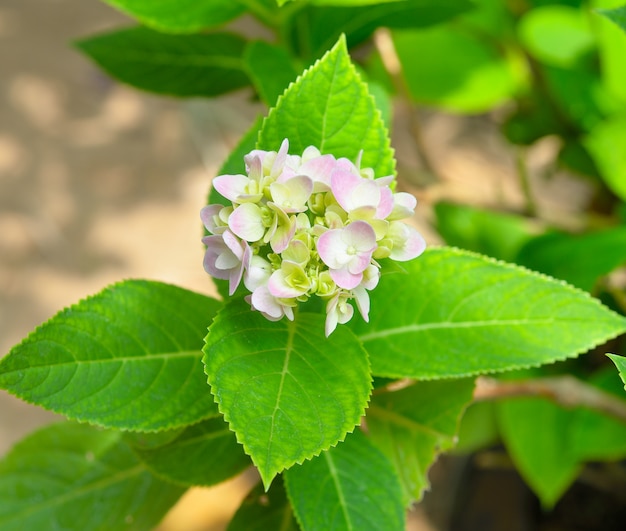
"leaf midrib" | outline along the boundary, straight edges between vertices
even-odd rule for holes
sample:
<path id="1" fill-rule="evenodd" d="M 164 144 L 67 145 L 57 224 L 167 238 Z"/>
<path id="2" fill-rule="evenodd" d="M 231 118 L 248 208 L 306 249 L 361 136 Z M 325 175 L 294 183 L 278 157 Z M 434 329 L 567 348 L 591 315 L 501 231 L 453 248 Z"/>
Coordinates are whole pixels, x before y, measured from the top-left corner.
<path id="1" fill-rule="evenodd" d="M 0 522 L 5 524 L 9 522 L 28 517 L 52 507 L 60 506 L 69 501 L 86 495 L 93 491 L 107 487 L 131 478 L 140 474 L 146 471 L 144 464 L 138 464 L 131 468 L 121 471 L 114 475 L 105 477 L 98 481 L 94 482 L 83 488 L 75 489 L 50 499 L 34 504 L 29 504 L 25 510 L 10 515 L 8 519 Z"/>
<path id="2" fill-rule="evenodd" d="M 358 336 L 361 341 L 368 341 L 404 333 L 419 332 L 432 329 L 446 329 L 507 326 L 536 325 L 550 325 L 556 322 L 572 321 L 574 322 L 579 321 L 588 322 L 588 319 L 575 318 L 567 319 L 543 318 L 545 319 L 518 319 L 502 320 L 480 321 L 469 321 L 449 322 L 451 321 L 418 324 L 418 323 L 372 332 Z"/>
<path id="3" fill-rule="evenodd" d="M 153 360 L 165 359 L 190 358 L 196 358 L 201 359 L 202 355 L 202 350 L 171 352 L 167 352 L 155 354 L 148 353 L 135 356 L 127 356 L 103 359 L 81 360 L 77 360 L 55 363 L 48 363 L 44 365 L 36 365 L 14 369 L 10 371 L 2 372 L 2 375 L 5 375 L 26 370 L 43 369 L 48 370 L 52 368 L 67 366 L 98 364 L 139 361 L 146 362 Z"/>

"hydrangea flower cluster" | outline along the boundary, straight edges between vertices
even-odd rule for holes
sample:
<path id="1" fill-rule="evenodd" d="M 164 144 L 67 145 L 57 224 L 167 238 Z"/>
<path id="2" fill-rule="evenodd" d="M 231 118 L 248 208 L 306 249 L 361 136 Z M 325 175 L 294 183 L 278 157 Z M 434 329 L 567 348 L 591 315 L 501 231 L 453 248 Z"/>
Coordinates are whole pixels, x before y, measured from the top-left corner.
<path id="1" fill-rule="evenodd" d="M 294 308 L 314 295 L 326 301 L 325 335 L 329 336 L 337 326 L 350 320 L 354 312 L 352 298 L 364 320 L 368 321 L 370 303 L 368 291 L 376 287 L 380 276 L 379 259 L 410 260 L 421 254 L 426 246 L 424 240 L 417 231 L 400 220 L 412 216 L 416 203 L 415 197 L 405 192 L 393 193 L 393 176 L 374 179 L 373 169 L 360 167 L 360 155 L 356 163 L 328 154 L 323 155 L 313 146 L 306 148 L 301 156 L 288 154 L 288 140 L 284 140 L 278 152 L 254 150 L 244 157 L 247 175 L 220 175 L 213 180 L 213 186 L 231 205 L 210 204 L 202 209 L 201 218 L 210 235 L 203 238 L 206 249 L 204 268 L 214 278 L 229 280 L 229 291 L 232 296 L 242 280 L 250 294 L 246 298 L 252 309 L 260 311 L 268 320 L 294 319 Z"/>

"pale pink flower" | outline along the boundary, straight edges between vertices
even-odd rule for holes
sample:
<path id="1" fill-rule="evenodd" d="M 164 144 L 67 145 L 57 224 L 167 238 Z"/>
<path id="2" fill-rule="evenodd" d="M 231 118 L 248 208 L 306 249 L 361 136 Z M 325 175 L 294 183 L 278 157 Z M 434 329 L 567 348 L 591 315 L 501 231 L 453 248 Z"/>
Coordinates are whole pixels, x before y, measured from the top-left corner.
<path id="1" fill-rule="evenodd" d="M 230 231 L 226 230 L 221 235 L 217 235 L 204 237 L 202 241 L 207 247 L 204 259 L 204 268 L 209 274 L 218 279 L 229 280 L 229 295 L 232 295 L 236 290 L 242 278 L 243 273 L 250 261 L 251 255 L 251 250 L 246 241 L 239 241 Z"/>
<path id="2" fill-rule="evenodd" d="M 294 303 L 289 304 L 290 301 L 281 300 L 270 293 L 266 285 L 261 285 L 249 296 L 245 298 L 252 308 L 259 311 L 270 321 L 279 321 L 284 315 L 292 322 L 294 318 L 293 307 Z"/>
<path id="3" fill-rule="evenodd" d="M 228 218 L 228 226 L 233 233 L 239 237 L 249 242 L 255 242 L 259 240 L 264 236 L 265 230 L 263 222 L 263 216 L 261 208 L 256 203 L 244 203 L 235 208 Z"/>
<path id="4" fill-rule="evenodd" d="M 211 204 L 202 208 L 200 215 L 206 229 L 212 234 L 221 234 L 228 228 L 227 221 L 227 212 L 232 211 L 232 207 L 226 207 L 220 204 Z"/>
<path id="5" fill-rule="evenodd" d="M 352 317 L 355 309 L 348 302 L 349 295 L 341 292 L 339 292 L 329 300 L 326 307 L 325 333 L 326 337 L 329 337 L 331 333 L 335 330 L 338 324 L 346 324 Z"/>
<path id="6" fill-rule="evenodd" d="M 426 247 L 426 243 L 422 236 L 412 227 L 400 221 L 392 221 L 389 225 L 387 236 L 393 243 L 389 257 L 394 260 L 399 261 L 407 261 L 413 259 L 422 254 Z"/>
<path id="7" fill-rule="evenodd" d="M 365 269 L 370 265 L 373 252 L 376 248 L 376 236 L 373 228 L 367 223 L 363 221 L 355 221 L 343 228 L 328 230 L 319 237 L 317 247 L 320 258 L 328 266 L 331 277 L 339 287 L 346 289 L 353 289 L 361 283 Z"/>
<path id="8" fill-rule="evenodd" d="M 393 210 L 393 196 L 391 190 L 386 186 L 382 186 L 374 180 L 366 179 L 342 168 L 336 168 L 331 175 L 331 190 L 338 203 L 349 215 L 353 219 L 359 219 L 376 218 L 383 221 Z"/>

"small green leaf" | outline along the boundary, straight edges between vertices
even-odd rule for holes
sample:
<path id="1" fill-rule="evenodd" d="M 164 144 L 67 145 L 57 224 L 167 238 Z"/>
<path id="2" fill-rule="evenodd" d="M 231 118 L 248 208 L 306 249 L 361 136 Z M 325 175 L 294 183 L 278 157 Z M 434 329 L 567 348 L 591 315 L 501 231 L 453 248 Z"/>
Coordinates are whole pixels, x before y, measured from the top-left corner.
<path id="1" fill-rule="evenodd" d="M 626 262 L 626 227 L 617 227 L 609 229 L 578 235 L 574 235 L 562 233 L 553 233 L 540 236 L 530 241 L 521 249 L 517 259 L 518 263 L 532 269 L 566 281 L 584 290 L 591 291 L 599 278 L 609 273 Z"/>
<path id="2" fill-rule="evenodd" d="M 606 184 L 617 196 L 626 201 L 626 166 L 626 149 L 616 149 L 616 146 L 626 145 L 626 115 L 618 115 L 599 123 L 591 130 L 584 143 L 585 147 L 588 149 Z M 626 72 L 624 78 L 626 79 Z"/>
<path id="3" fill-rule="evenodd" d="M 502 263 L 471 253 L 449 248 L 433 248 L 417 259 L 403 264 L 408 274 L 384 275 L 371 296 L 370 324 L 354 319 L 350 325 L 369 352 L 373 375 L 402 378 L 407 377 L 422 379 L 459 377 L 540 365 L 575 356 L 625 331 L 626 319 L 609 310 L 587 294 L 563 283 L 509 264 Z"/>
<path id="4" fill-rule="evenodd" d="M 348 46 L 352 48 L 369 38 L 375 30 L 381 27 L 396 28 L 410 28 L 431 26 L 450 19 L 473 8 L 473 4 L 467 0 L 448 0 L 441 2 L 430 0 L 409 0 L 390 2 L 349 2 L 345 0 L 339 5 L 330 6 L 330 2 L 317 2 L 320 6 L 310 5 L 298 11 L 291 20 L 288 32 L 293 46 L 302 57 L 317 57 L 330 48 L 341 34 L 346 34 Z"/>
<path id="5" fill-rule="evenodd" d="M 151 530 L 185 490 L 162 481 L 151 475 L 122 440 L 119 432 L 102 431 L 89 426 L 70 423 L 62 423 L 44 428 L 21 441 L 0 463 L 0 528 L 4 531 L 61 529 L 67 531 L 80 531 Z"/>
<path id="6" fill-rule="evenodd" d="M 626 389 L 626 357 L 616 355 L 612 354 L 606 354 L 614 363 L 618 370 L 621 379 L 624 384 L 625 391 Z"/>
<path id="7" fill-rule="evenodd" d="M 599 9 L 598 12 L 613 22 L 624 31 L 626 32 L 626 5 L 611 9 Z"/>
<path id="8" fill-rule="evenodd" d="M 311 460 L 292 468 L 285 473 L 287 492 L 298 521 L 304 531 L 323 530 L 335 531 L 350 530 L 368 531 L 372 530 L 405 531 L 405 517 L 400 483 L 390 462 L 358 429 L 342 443 Z"/>
<path id="9" fill-rule="evenodd" d="M 604 83 L 613 94 L 621 99 L 622 105 L 626 100 L 626 64 L 623 59 L 626 54 L 626 37 L 622 26 L 617 23 L 615 18 L 607 17 L 606 12 L 601 12 L 593 19 L 594 29 L 598 43 L 602 76 Z M 591 3 L 593 8 L 615 8 L 616 0 L 595 0 Z"/>
<path id="10" fill-rule="evenodd" d="M 394 465 L 403 487 L 405 506 L 420 499 L 423 492 L 428 486 L 427 472 L 439 452 L 450 449 L 454 444 L 454 439 L 462 412 L 471 399 L 474 385 L 473 379 L 413 383 L 404 389 L 374 395 L 367 413 L 367 424 L 373 442 L 381 449 Z"/>
<path id="11" fill-rule="evenodd" d="M 135 448 L 138 457 L 157 475 L 175 483 L 187 486 L 194 486 L 198 485 L 209 486 L 217 484 L 239 473 L 252 464 L 237 441 L 234 434 L 220 416 L 186 428 L 172 441 L 154 448 Z"/>
<path id="12" fill-rule="evenodd" d="M 447 244 L 483 254 L 502 260 L 514 261 L 519 250 L 532 236 L 534 230 L 529 220 L 520 216 L 495 212 L 465 205 L 446 202 L 435 203 L 434 209 L 437 220 L 437 229 Z"/>
<path id="13" fill-rule="evenodd" d="M 498 403 L 498 418 L 501 434 L 511 457 L 523 478 L 538 496 L 546 509 L 552 507 L 566 490 L 577 476 L 582 466 L 571 448 L 572 413 L 547 400 L 538 398 L 518 398 Z"/>
<path id="14" fill-rule="evenodd" d="M 418 102 L 437 106 L 458 112 L 474 113 L 486 111 L 512 97 L 518 89 L 523 76 L 520 59 L 513 56 L 507 57 L 503 51 L 481 36 L 459 30 L 452 24 L 417 30 L 398 31 L 394 32 L 394 42 L 410 94 Z"/>
<path id="15" fill-rule="evenodd" d="M 271 322 L 258 312 L 253 312 L 244 300 L 234 300 L 219 313 L 209 330 L 204 351 L 205 370 L 221 411 L 257 467 L 267 488 L 276 474 L 286 468 L 310 458 L 340 441 L 357 425 L 364 412 L 371 389 L 371 380 L 367 355 L 351 332 L 342 326 L 328 338 L 324 337 L 323 315 L 299 313 L 294 322 L 287 321 Z"/>
<path id="16" fill-rule="evenodd" d="M 270 44 L 264 41 L 255 41 L 248 44 L 244 56 L 244 63 L 257 91 L 263 100 L 269 105 L 273 105 L 289 84 L 297 78 L 301 69 L 296 69 L 294 62 L 285 48 Z"/>
<path id="17" fill-rule="evenodd" d="M 140 21 L 142 24 L 167 33 L 192 33 L 220 25 L 233 19 L 244 13 L 245 5 L 235 0 L 103 0 L 107 3 Z"/>
<path id="18" fill-rule="evenodd" d="M 595 40 L 585 13 L 581 9 L 562 5 L 548 5 L 531 9 L 519 20 L 518 29 L 520 41 L 535 59 L 548 64 L 567 67 L 573 65 L 582 55 L 591 51 L 595 45 Z"/>
<path id="19" fill-rule="evenodd" d="M 284 488 L 282 477 L 278 476 L 267 493 L 260 482 L 247 496 L 229 524 L 227 531 L 266 531 L 270 530 L 287 531 L 300 531 Z"/>
<path id="20" fill-rule="evenodd" d="M 221 303 L 208 297 L 163 283 L 137 280 L 119 283 L 62 311 L 36 330 L 0 361 L 0 386 L 24 400 L 65 415 L 72 419 L 115 428 L 143 431 L 164 430 L 193 423 L 216 415 L 217 411 L 202 371 L 201 357 L 202 336 Z"/>
<path id="21" fill-rule="evenodd" d="M 595 461 L 620 460 L 626 458 L 626 422 L 593 409 L 581 408 L 576 410 L 571 433 L 571 445 L 573 454 L 577 456 L 580 461 Z M 623 383 L 611 366 L 607 366 L 593 374 L 588 383 L 594 386 L 611 398 L 624 401 L 622 407 L 626 407 L 626 398 L 623 391 Z"/>
<path id="22" fill-rule="evenodd" d="M 113 77 L 141 89 L 157 93 L 184 97 L 197 96 L 216 96 L 249 85 L 241 57 L 245 47 L 245 40 L 233 34 L 219 33 L 192 35 L 166 35 L 140 26 L 104 34 L 79 41 L 75 44 Z"/>
<path id="23" fill-rule="evenodd" d="M 458 454 L 470 454 L 482 449 L 495 445 L 499 439 L 499 434 L 496 419 L 495 406 L 493 402 L 483 401 L 478 401 L 470 404 L 464 412 L 459 426 L 458 435 L 458 441 L 453 451 Z"/>
<path id="24" fill-rule="evenodd" d="M 352 64 L 347 51 L 344 37 L 320 60 L 300 76 L 282 95 L 265 120 L 259 136 L 258 148 L 277 152 L 283 139 L 288 138 L 290 142 L 290 153 L 299 154 L 311 144 L 322 152 L 354 160 L 363 149 L 362 167 L 373 167 L 376 176 L 380 177 L 395 174 L 395 164 L 387 130 L 371 95 Z"/>

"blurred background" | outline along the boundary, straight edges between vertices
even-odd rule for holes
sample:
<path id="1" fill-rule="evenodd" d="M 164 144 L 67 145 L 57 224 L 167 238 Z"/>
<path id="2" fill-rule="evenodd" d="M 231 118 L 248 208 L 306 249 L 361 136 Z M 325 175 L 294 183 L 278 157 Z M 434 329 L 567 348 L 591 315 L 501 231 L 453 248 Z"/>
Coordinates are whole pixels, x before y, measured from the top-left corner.
<path id="1" fill-rule="evenodd" d="M 121 279 L 146 278 L 173 283 L 202 293 L 213 294 L 213 287 L 202 267 L 200 209 L 205 203 L 210 181 L 237 140 L 264 107 L 245 91 L 215 100 L 181 102 L 169 98 L 153 96 L 115 82 L 72 47 L 72 41 L 131 21 L 97 0 L 2 0 L 0 7 L 0 356 L 60 309 Z M 393 144 L 396 149 L 403 188 L 412 190 L 421 200 L 415 221 L 431 246 L 441 241 L 431 226 L 433 204 L 444 199 L 510 211 L 524 210 L 524 195 L 519 183 L 516 153 L 497 131 L 500 109 L 488 115 L 461 117 L 422 109 L 419 115 L 423 145 L 431 165 L 428 169 L 417 155 L 408 114 L 397 108 L 393 123 Z M 576 226 L 576 214 L 590 200 L 586 182 L 556 170 L 548 182 L 538 177 L 554 158 L 560 144 L 548 136 L 524 150 L 528 173 L 537 193 L 535 199 L 543 217 Z M 193 489 L 162 525 L 162 530 L 199 530 L 222 529 L 256 478 L 252 472 L 213 489 Z M 0 392 L 0 453 L 38 426 L 55 420 L 55 416 Z M 429 529 L 417 511 L 412 529 Z"/>

